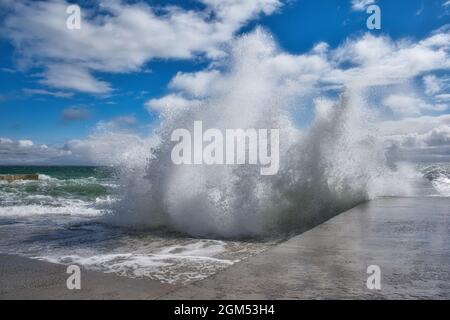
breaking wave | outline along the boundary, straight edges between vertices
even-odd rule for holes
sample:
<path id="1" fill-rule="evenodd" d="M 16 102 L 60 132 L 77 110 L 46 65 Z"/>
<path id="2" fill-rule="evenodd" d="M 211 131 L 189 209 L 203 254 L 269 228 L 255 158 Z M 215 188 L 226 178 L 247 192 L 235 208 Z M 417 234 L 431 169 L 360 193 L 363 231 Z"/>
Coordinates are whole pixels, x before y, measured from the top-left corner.
<path id="1" fill-rule="evenodd" d="M 446 164 L 436 164 L 430 165 L 423 167 L 421 171 L 422 171 L 425 177 L 430 181 L 434 188 L 438 191 L 441 196 L 450 197 L 450 166 L 447 162 Z"/>
<path id="2" fill-rule="evenodd" d="M 339 102 L 333 104 L 316 101 L 315 118 L 308 126 L 301 126 L 295 118 L 295 113 L 309 105 L 314 93 L 292 84 L 296 80 L 279 75 L 267 66 L 280 57 L 280 53 L 270 36 L 262 30 L 242 37 L 235 42 L 230 59 L 221 72 L 220 86 L 211 91 L 207 99 L 183 108 L 167 108 L 161 112 L 161 122 L 156 134 L 158 142 L 136 156 L 135 161 L 128 157 L 122 168 L 120 192 L 124 198 L 113 206 L 112 223 L 141 228 L 166 227 L 192 235 L 221 238 L 270 236 L 276 234 L 307 229 L 355 205 L 380 194 L 381 190 L 389 193 L 389 186 L 394 186 L 400 191 L 399 182 L 391 183 L 396 177 L 386 164 L 385 153 L 372 121 L 373 117 L 360 91 L 350 87 L 340 96 Z M 280 129 L 280 167 L 277 175 L 261 177 L 258 166 L 244 165 L 172 165 L 171 151 L 174 144 L 170 141 L 171 132 L 179 127 L 191 130 L 195 120 L 202 120 L 204 129 L 215 128 L 220 130 L 242 128 L 257 128 Z"/>

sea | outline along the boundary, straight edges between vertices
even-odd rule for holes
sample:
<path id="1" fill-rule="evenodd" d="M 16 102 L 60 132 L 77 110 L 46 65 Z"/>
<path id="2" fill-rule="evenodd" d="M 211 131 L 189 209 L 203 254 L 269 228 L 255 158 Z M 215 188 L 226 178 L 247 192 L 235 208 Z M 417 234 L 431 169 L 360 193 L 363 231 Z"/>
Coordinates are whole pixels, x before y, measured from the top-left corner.
<path id="1" fill-rule="evenodd" d="M 140 230 L 118 227 L 109 223 L 107 218 L 110 213 L 111 204 L 119 199 L 118 179 L 114 169 L 110 167 L 65 166 L 0 166 L 0 174 L 16 174 L 39 173 L 39 181 L 16 181 L 12 182 L 0 181 L 0 253 L 19 255 L 55 263 L 81 265 L 88 269 L 135 278 L 148 278 L 166 283 L 186 284 L 209 276 L 241 260 L 265 250 L 278 241 L 276 240 L 261 241 L 243 240 L 236 241 L 198 238 L 169 230 Z"/>
<path id="2" fill-rule="evenodd" d="M 46 261 L 68 265 L 73 264 L 81 265 L 88 269 L 135 278 L 148 278 L 165 283 L 184 284 L 203 279 L 253 255 L 264 251 L 283 240 L 282 236 L 265 239 L 216 239 L 209 237 L 190 236 L 182 232 L 163 228 L 147 229 L 117 226 L 109 221 L 113 204 L 121 198 L 119 179 L 114 168 L 110 167 L 62 166 L 0 166 L 0 174 L 14 174 L 39 173 L 39 181 L 16 181 L 12 182 L 0 181 L 0 253 L 15 254 Z M 428 196 L 443 197 L 450 197 L 450 163 L 445 163 L 415 165 L 417 170 L 424 179 L 431 184 L 436 192 Z"/>

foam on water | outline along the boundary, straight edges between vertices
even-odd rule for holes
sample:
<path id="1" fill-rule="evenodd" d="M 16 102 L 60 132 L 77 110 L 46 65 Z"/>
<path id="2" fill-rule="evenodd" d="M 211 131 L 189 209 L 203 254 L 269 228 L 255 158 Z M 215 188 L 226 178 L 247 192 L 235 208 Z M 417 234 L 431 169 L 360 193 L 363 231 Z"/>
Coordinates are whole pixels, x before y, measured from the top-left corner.
<path id="1" fill-rule="evenodd" d="M 60 179 L 44 174 L 39 174 L 39 180 L 35 181 L 18 181 L 10 182 L 2 181 L 0 185 L 0 217 L 25 216 L 61 215 L 98 216 L 105 214 L 108 210 L 108 208 L 115 200 L 108 192 L 118 186 L 109 181 L 100 180 L 95 177 L 71 178 Z"/>
<path id="2" fill-rule="evenodd" d="M 226 251 L 226 243 L 220 241 L 204 240 L 191 240 L 191 242 L 186 242 L 146 251 L 141 249 L 133 252 L 130 248 L 123 248 L 114 251 L 124 251 L 121 253 L 104 253 L 106 254 L 93 253 L 92 250 L 78 251 L 79 254 L 63 255 L 54 255 L 35 257 L 39 259 L 55 263 L 70 264 L 79 264 L 89 269 L 136 278 L 140 278 L 144 277 L 168 283 L 180 283 L 185 284 L 193 281 L 200 280 L 225 268 L 240 260 L 238 259 L 232 259 L 220 258 Z"/>

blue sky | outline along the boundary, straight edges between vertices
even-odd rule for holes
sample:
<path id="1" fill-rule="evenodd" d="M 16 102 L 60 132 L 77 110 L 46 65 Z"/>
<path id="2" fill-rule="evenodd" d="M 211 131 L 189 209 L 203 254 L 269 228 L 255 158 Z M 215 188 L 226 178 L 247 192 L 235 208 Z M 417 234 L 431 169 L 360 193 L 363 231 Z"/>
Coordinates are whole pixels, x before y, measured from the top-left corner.
<path id="1" fill-rule="evenodd" d="M 25 140 L 58 148 L 75 139 L 86 139 L 103 122 L 144 136 L 158 120 L 158 109 L 148 107 L 150 101 L 162 98 L 174 91 L 170 83 L 178 73 L 187 74 L 208 69 L 227 55 L 221 49 L 244 33 L 252 32 L 259 25 L 272 34 L 282 51 L 294 55 L 307 54 L 317 43 L 326 42 L 331 50 L 335 50 L 347 41 L 363 38 L 366 33 L 378 37 L 388 37 L 392 42 L 409 40 L 412 46 L 440 29 L 442 34 L 448 34 L 450 19 L 450 2 L 439 0 L 386 0 L 370 1 L 330 0 L 248 1 L 256 5 L 239 8 L 239 17 L 225 5 L 220 7 L 215 0 L 195 1 L 117 1 L 103 12 L 100 8 L 101 2 L 71 1 L 80 5 L 82 12 L 82 27 L 93 32 L 79 37 L 73 29 L 70 37 L 62 37 L 70 31 L 53 29 L 58 22 L 63 22 L 68 15 L 62 11 L 69 4 L 63 1 L 36 2 L 0 0 L 2 30 L 0 40 L 0 137 L 9 143 Z M 415 97 L 410 99 L 424 106 L 421 110 L 397 114 L 399 104 L 407 98 L 396 95 L 387 101 L 386 117 L 392 114 L 392 120 L 400 120 L 404 117 L 440 116 L 448 114 L 447 102 L 449 68 L 435 66 L 412 75 L 410 80 L 419 88 L 424 81 L 431 86 L 435 83 L 441 83 L 433 94 L 439 95 L 439 108 L 437 103 Z M 160 15 L 161 33 L 157 29 L 147 32 L 139 27 L 127 29 L 127 17 L 109 20 L 116 33 L 107 34 L 107 30 L 100 28 L 100 19 L 116 14 L 125 8 L 132 8 L 131 17 L 140 9 Z M 366 26 L 367 15 L 364 2 L 375 2 L 381 9 L 382 30 L 368 30 Z M 199 25 L 177 38 L 178 27 L 173 29 L 162 24 Z M 66 73 L 72 75 L 73 70 L 83 70 L 71 81 L 61 83 L 59 76 Z M 126 47 L 129 52 L 130 60 L 119 52 Z M 139 39 L 147 38 L 148 43 L 139 48 Z M 47 15 L 60 14 L 54 23 Z M 8 158 L 8 152 L 2 152 L 0 157 Z M 152 14 L 138 18 L 150 19 Z M 220 28 L 212 24 L 219 20 Z M 125 35 L 114 39 L 122 31 Z M 116 45 L 109 43 L 116 40 L 120 43 Z M 175 17 L 173 21 L 163 15 Z M 346 61 L 350 65 L 355 61 Z"/>

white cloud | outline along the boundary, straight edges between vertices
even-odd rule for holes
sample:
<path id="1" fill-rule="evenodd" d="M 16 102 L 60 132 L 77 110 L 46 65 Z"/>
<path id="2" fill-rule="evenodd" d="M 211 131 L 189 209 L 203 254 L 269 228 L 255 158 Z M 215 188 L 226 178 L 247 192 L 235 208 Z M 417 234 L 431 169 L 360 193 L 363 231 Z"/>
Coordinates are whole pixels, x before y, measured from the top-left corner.
<path id="1" fill-rule="evenodd" d="M 436 95 L 435 98 L 436 100 L 441 101 L 449 101 L 450 103 L 450 94 L 438 94 L 440 95 Z"/>
<path id="2" fill-rule="evenodd" d="M 414 133 L 422 134 L 432 130 L 435 128 L 443 126 L 450 126 L 450 114 L 444 114 L 446 115 L 434 116 L 427 116 L 413 117 L 406 118 L 399 120 L 395 120 L 385 121 L 380 124 L 380 129 L 382 134 L 386 136 L 395 135 L 404 135 Z"/>
<path id="3" fill-rule="evenodd" d="M 411 147 L 418 148 L 430 147 L 437 146 L 450 145 L 450 126 L 440 126 L 422 134 L 415 133 L 411 133 L 404 135 L 391 136 L 387 139 L 397 144 L 402 147 L 406 147 L 411 148 Z"/>
<path id="4" fill-rule="evenodd" d="M 266 96 L 268 90 L 280 92 L 280 97 L 292 97 L 309 94 L 315 90 L 321 79 L 331 68 L 326 56 L 327 46 L 323 44 L 316 46 L 309 52 L 297 55 L 290 54 L 280 51 L 271 35 L 261 28 L 257 29 L 234 40 L 230 45 L 227 59 L 216 62 L 205 70 L 191 73 L 178 73 L 171 81 L 169 87 L 173 91 L 161 98 L 149 100 L 146 105 L 149 110 L 164 110 L 170 108 L 186 108 L 197 105 L 206 99 L 228 94 L 226 93 L 234 90 L 237 94 Z M 256 85 L 262 80 L 266 81 L 266 87 L 262 88 Z M 235 74 L 238 69 L 240 74 Z"/>
<path id="5" fill-rule="evenodd" d="M 333 52 L 332 59 L 338 67 L 325 79 L 331 82 L 340 83 L 345 83 L 348 85 L 365 87 L 370 86 L 386 86 L 401 83 L 414 78 L 428 72 L 439 70 L 450 70 L 450 34 L 444 30 L 440 31 L 421 41 L 415 42 L 405 40 L 393 41 L 389 38 L 385 37 L 377 37 L 371 34 L 367 34 L 360 38 L 347 41 Z M 352 65 L 346 68 L 338 68 L 345 63 Z"/>
<path id="6" fill-rule="evenodd" d="M 187 59 L 204 55 L 212 60 L 223 55 L 222 45 L 233 38 L 234 34 L 247 23 L 261 14 L 271 14 L 282 5 L 279 0 L 257 0 L 235 1 L 198 0 L 206 5 L 204 10 L 187 10 L 177 6 L 153 7 L 144 2 L 126 3 L 117 0 L 99 1 L 99 7 L 94 9 L 82 8 L 82 22 L 80 30 L 70 30 L 66 28 L 66 10 L 68 3 L 62 0 L 38 1 L 17 1 L 1 0 L 0 7 L 8 13 L 2 25 L 2 34 L 11 40 L 21 58 L 21 64 L 27 66 L 40 66 L 45 68 L 42 83 L 54 87 L 92 93 L 108 93 L 111 89 L 110 85 L 93 77 L 91 72 L 128 72 L 139 71 L 145 63 L 155 58 L 166 58 Z"/>
<path id="7" fill-rule="evenodd" d="M 73 94 L 69 92 L 57 91 L 51 91 L 43 89 L 39 89 L 23 88 L 22 90 L 25 94 L 30 95 L 46 95 L 56 97 L 65 98 L 69 98 L 73 96 Z"/>
<path id="8" fill-rule="evenodd" d="M 394 113 L 402 115 L 419 115 L 425 111 L 444 111 L 449 107 L 445 104 L 432 104 L 428 103 L 417 97 L 413 95 L 403 94 L 393 94 L 385 98 L 383 102 L 384 105 L 391 109 Z"/>
<path id="9" fill-rule="evenodd" d="M 0 137 L 0 164 L 28 164 L 32 165 L 47 164 L 118 165 L 130 165 L 138 161 L 145 165 L 148 155 L 148 150 L 154 145 L 156 141 L 154 137 L 144 138 L 130 131 L 122 130 L 119 124 L 128 125 L 135 122 L 134 116 L 123 116 L 115 118 L 109 122 L 99 122 L 93 132 L 87 138 L 80 140 L 71 140 L 67 142 L 62 146 L 50 146 L 43 144 L 37 144 L 30 140 L 16 140 Z M 115 126 L 111 126 L 114 122 Z"/>
<path id="10" fill-rule="evenodd" d="M 98 80 L 91 75 L 88 70 L 76 66 L 56 64 L 50 64 L 47 68 L 43 75 L 45 77 L 39 82 L 52 87 L 67 89 L 70 89 L 93 94 L 106 94 L 112 91 L 112 89 L 108 83 Z"/>
<path id="11" fill-rule="evenodd" d="M 183 91 L 190 95 L 197 97 L 201 97 L 205 96 L 212 90 L 212 86 L 219 77 L 220 76 L 220 72 L 216 70 L 208 70 L 192 73 L 186 73 L 178 72 L 174 78 L 170 81 L 169 87 L 173 89 Z"/>
<path id="12" fill-rule="evenodd" d="M 180 95 L 176 94 L 170 94 L 161 98 L 157 98 L 147 101 L 145 105 L 149 111 L 163 111 L 169 109 L 183 109 L 198 104 L 200 100 L 193 100 L 187 99 Z"/>
<path id="13" fill-rule="evenodd" d="M 117 128 L 112 129 L 99 122 L 95 131 L 85 139 L 81 140 L 72 140 L 66 143 L 64 147 L 65 150 L 70 150 L 71 154 L 70 162 L 75 163 L 87 163 L 103 165 L 121 165 L 133 167 L 140 166 L 146 167 L 150 148 L 156 145 L 158 139 L 154 137 L 148 137 L 144 138 L 132 132 L 122 131 Z"/>
<path id="14" fill-rule="evenodd" d="M 437 93 L 441 90 L 441 85 L 439 80 L 436 76 L 432 75 L 428 75 L 423 78 L 424 83 L 425 87 L 425 91 L 427 95 L 433 95 Z"/>
<path id="15" fill-rule="evenodd" d="M 450 126 L 440 126 L 422 134 L 416 133 L 411 133 L 404 135 L 390 136 L 386 138 L 386 144 L 389 145 L 389 151 L 388 155 L 392 158 L 396 160 L 420 162 L 446 162 L 450 161 Z"/>
<path id="16" fill-rule="evenodd" d="M 367 6 L 375 3 L 375 0 L 353 0 L 351 1 L 352 7 L 352 9 L 356 11 L 361 11 L 365 10 Z"/>
<path id="17" fill-rule="evenodd" d="M 18 146 L 20 147 L 24 147 L 24 148 L 28 147 L 32 147 L 34 145 L 33 141 L 29 140 L 19 140 L 17 143 Z"/>
<path id="18" fill-rule="evenodd" d="M 294 95 L 307 95 L 314 91 L 318 93 L 329 90 L 341 90 L 345 87 L 350 88 L 368 88 L 378 86 L 389 88 L 390 94 L 381 101 L 397 115 L 419 115 L 429 112 L 441 112 L 448 108 L 443 95 L 433 96 L 444 88 L 444 80 L 431 74 L 438 70 L 450 70 L 450 36 L 443 29 L 420 41 L 414 42 L 402 39 L 394 41 L 387 37 L 366 34 L 359 38 L 349 39 L 332 51 L 326 43 L 320 43 L 304 54 L 295 55 L 280 51 L 270 35 L 258 29 L 251 33 L 240 37 L 231 43 L 227 57 L 237 57 L 232 61 L 228 59 L 216 61 L 204 70 L 192 73 L 178 73 L 171 81 L 169 87 L 173 91 L 163 98 L 149 100 L 145 105 L 155 111 L 170 107 L 183 108 L 198 104 L 198 100 L 217 95 L 218 91 L 228 89 L 229 78 L 233 76 L 233 68 L 242 66 L 241 76 L 248 76 L 250 83 L 256 81 L 250 77 L 266 76 L 276 83 L 270 90 L 279 90 L 284 93 L 290 91 Z M 424 86 L 430 96 L 423 99 L 424 94 L 417 92 L 420 87 L 404 86 L 419 76 L 423 76 Z M 252 65 L 252 70 L 246 70 L 246 65 Z M 195 98 L 194 103 L 186 97 Z M 256 59 L 259 63 L 253 63 Z"/>
<path id="19" fill-rule="evenodd" d="M 72 153 L 68 150 L 63 150 L 59 148 L 48 147 L 46 144 L 36 144 L 30 140 L 14 140 L 7 138 L 0 138 L 0 164 L 39 164 L 50 163 L 53 161 L 57 161 L 62 157 L 68 156 Z"/>

